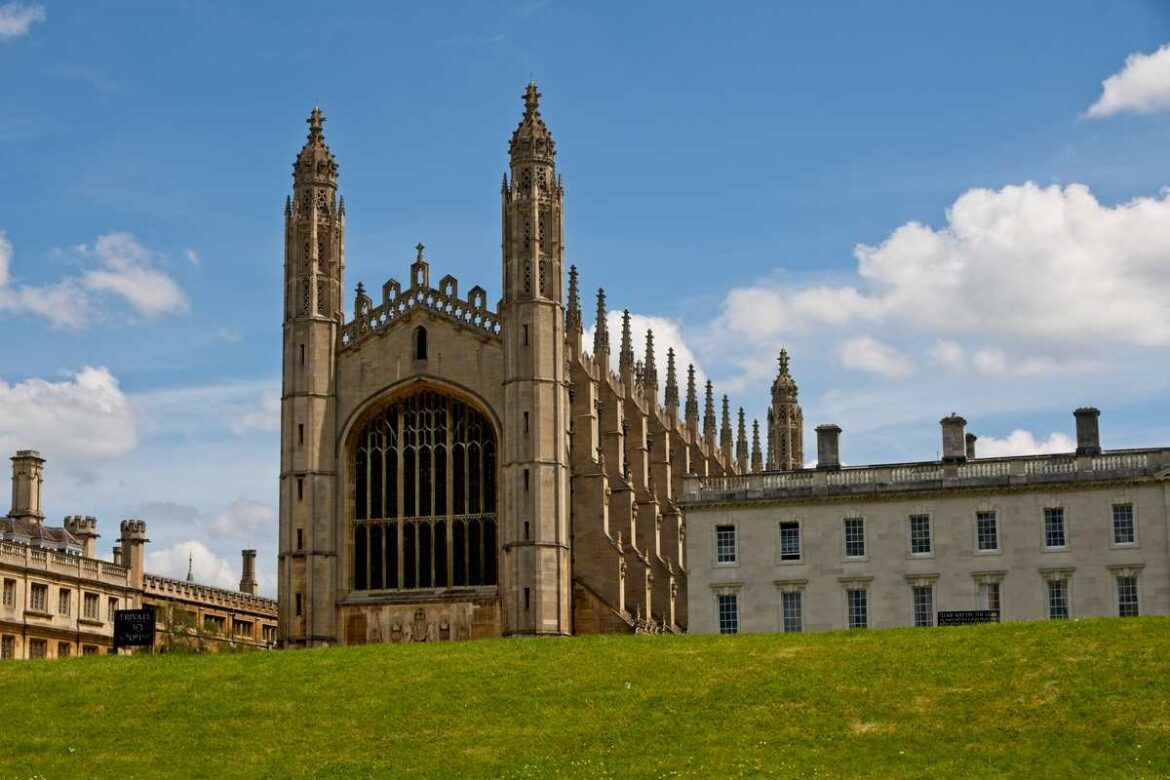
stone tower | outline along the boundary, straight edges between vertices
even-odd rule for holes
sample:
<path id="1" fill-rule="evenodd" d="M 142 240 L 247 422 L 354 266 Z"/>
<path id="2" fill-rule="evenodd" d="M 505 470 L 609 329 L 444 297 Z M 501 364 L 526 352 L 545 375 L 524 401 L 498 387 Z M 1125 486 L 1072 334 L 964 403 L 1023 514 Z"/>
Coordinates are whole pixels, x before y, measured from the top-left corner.
<path id="1" fill-rule="evenodd" d="M 772 386 L 770 407 L 767 414 L 767 441 L 768 447 L 767 470 L 789 470 L 803 468 L 803 414 L 798 402 L 798 388 L 790 373 L 788 352 L 782 348 L 779 357 L 779 373 Z"/>
<path id="2" fill-rule="evenodd" d="M 285 282 L 279 533 L 279 588 L 281 639 L 286 646 L 320 645 L 337 641 L 336 617 L 338 537 L 334 520 L 336 493 L 335 420 L 335 351 L 342 318 L 345 206 L 337 194 L 338 166 L 325 141 L 323 131 L 324 116 L 316 106 L 310 114 L 308 139 L 294 162 L 293 191 L 285 206 Z"/>
<path id="3" fill-rule="evenodd" d="M 43 470 L 45 461 L 36 450 L 20 450 L 12 458 L 12 496 L 9 517 L 27 519 L 40 523 L 44 520 L 42 501 Z"/>
<path id="4" fill-rule="evenodd" d="M 524 95 L 525 113 L 510 142 L 510 183 L 502 193 L 503 296 L 500 313 L 504 360 L 504 411 L 501 528 L 502 559 L 500 595 L 503 609 L 505 634 L 571 634 L 568 451 L 568 392 L 565 365 L 562 216 L 563 189 L 555 170 L 555 143 L 539 112 L 540 94 L 531 82 Z"/>

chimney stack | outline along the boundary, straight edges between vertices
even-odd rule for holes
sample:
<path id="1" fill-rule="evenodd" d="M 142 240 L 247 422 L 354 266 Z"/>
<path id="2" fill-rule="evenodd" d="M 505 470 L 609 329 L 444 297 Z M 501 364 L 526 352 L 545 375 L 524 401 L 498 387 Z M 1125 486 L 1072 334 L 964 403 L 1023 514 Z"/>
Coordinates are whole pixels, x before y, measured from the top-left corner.
<path id="1" fill-rule="evenodd" d="M 943 463 L 958 464 L 964 463 L 967 459 L 965 430 L 966 420 L 954 413 L 939 421 L 942 428 L 942 441 Z"/>
<path id="2" fill-rule="evenodd" d="M 976 443 L 978 438 L 976 434 L 968 432 L 965 437 L 966 447 L 966 456 L 967 460 L 976 460 Z"/>
<path id="3" fill-rule="evenodd" d="M 255 573 L 255 568 L 256 550 L 252 549 L 242 550 L 242 574 L 239 586 L 239 590 L 244 593 L 252 595 L 256 594 L 258 584 Z"/>
<path id="4" fill-rule="evenodd" d="M 1096 407 L 1083 407 L 1075 410 L 1077 447 L 1076 456 L 1094 456 L 1101 454 L 1098 419 L 1100 412 Z"/>
<path id="5" fill-rule="evenodd" d="M 100 537 L 97 531 L 97 520 L 91 516 L 66 516 L 64 526 L 67 531 L 82 543 L 82 556 L 93 559 L 96 555 L 96 539 Z"/>
<path id="6" fill-rule="evenodd" d="M 123 565 L 122 556 L 122 550 L 121 546 L 115 545 L 112 550 L 112 562 L 116 565 Z"/>
<path id="7" fill-rule="evenodd" d="M 45 461 L 36 450 L 19 450 L 12 458 L 12 496 L 9 517 L 29 519 L 39 523 L 44 520 L 42 500 L 43 468 Z"/>
<path id="8" fill-rule="evenodd" d="M 840 470 L 839 447 L 839 437 L 842 429 L 834 423 L 816 426 L 818 459 L 816 468 L 822 470 Z"/>
<path id="9" fill-rule="evenodd" d="M 127 567 L 130 571 L 131 586 L 137 588 L 142 588 L 144 580 L 144 568 L 145 544 L 150 541 L 146 536 L 146 522 L 138 519 L 127 519 L 120 522 L 120 546 L 122 550 L 122 565 Z"/>

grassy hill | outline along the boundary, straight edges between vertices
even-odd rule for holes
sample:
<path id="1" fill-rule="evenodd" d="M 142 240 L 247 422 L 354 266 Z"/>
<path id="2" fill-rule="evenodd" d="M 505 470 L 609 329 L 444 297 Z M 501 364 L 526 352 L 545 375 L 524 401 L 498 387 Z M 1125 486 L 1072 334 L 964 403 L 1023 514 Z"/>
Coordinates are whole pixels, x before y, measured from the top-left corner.
<path id="1" fill-rule="evenodd" d="M 927 775 L 1162 776 L 1170 775 L 1170 618 L 1143 618 L 779 636 L 697 637 L 598 637 L 558 640 L 509 640 L 218 656 L 93 658 L 0 664 L 0 775 L 16 777 L 430 776 L 547 777 L 852 775 L 913 776 Z"/>

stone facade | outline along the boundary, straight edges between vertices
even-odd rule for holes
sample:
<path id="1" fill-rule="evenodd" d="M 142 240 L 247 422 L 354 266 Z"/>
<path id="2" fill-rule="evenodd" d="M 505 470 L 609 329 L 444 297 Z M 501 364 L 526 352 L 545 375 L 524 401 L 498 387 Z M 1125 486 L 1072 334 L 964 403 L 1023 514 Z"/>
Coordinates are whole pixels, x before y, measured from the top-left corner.
<path id="1" fill-rule="evenodd" d="M 689 527 L 690 631 L 700 633 L 730 631 L 761 632 L 837 629 L 859 623 L 871 627 L 934 625 L 938 611 L 997 609 L 1004 620 L 1170 613 L 1170 513 L 1170 448 L 1101 452 L 1094 408 L 1077 411 L 1078 451 L 1068 454 L 1002 458 L 975 458 L 974 437 L 965 434 L 965 421 L 956 414 L 942 420 L 943 454 L 941 461 L 841 468 L 838 455 L 840 429 L 832 424 L 818 427 L 819 468 L 726 477 L 688 479 L 684 502 Z"/>
<path id="2" fill-rule="evenodd" d="M 292 646 L 440 640 L 504 635 L 683 630 L 686 625 L 685 521 L 676 501 L 685 474 L 722 475 L 744 471 L 733 457 L 729 420 L 716 442 L 712 389 L 708 383 L 702 431 L 693 368 L 688 369 L 684 412 L 673 352 L 668 352 L 661 384 L 652 333 L 647 333 L 645 359 L 636 363 L 627 315 L 613 371 L 604 291 L 598 291 L 594 344 L 586 345 L 577 270 L 565 267 L 564 188 L 555 166 L 556 146 L 541 115 L 536 85 L 528 85 L 523 116 L 509 144 L 509 167 L 501 187 L 502 301 L 493 309 L 480 285 L 461 293 L 460 282 L 448 274 L 435 283 L 421 243 L 404 283 L 391 278 L 372 294 L 358 283 L 350 321 L 343 316 L 345 205 L 337 191 L 338 165 L 324 141 L 320 109 L 310 115 L 308 140 L 294 163 L 293 192 L 285 206 L 284 359 L 280 477 L 279 592 L 282 643 Z"/>
<path id="3" fill-rule="evenodd" d="M 59 528 L 46 524 L 40 502 L 45 462 L 37 452 L 25 450 L 13 457 L 13 495 L 9 516 L 0 519 L 0 659 L 57 658 L 112 652 L 114 610 L 156 606 L 160 617 L 155 646 L 164 650 L 176 626 L 167 626 L 166 616 L 181 622 L 195 649 L 214 650 L 226 645 L 271 649 L 277 642 L 276 602 L 250 593 L 234 592 L 145 573 L 146 522 L 134 519 L 122 520 L 114 562 L 96 559 L 97 519 L 86 516 L 69 516 Z M 253 551 L 245 551 L 244 581 L 254 585 Z"/>

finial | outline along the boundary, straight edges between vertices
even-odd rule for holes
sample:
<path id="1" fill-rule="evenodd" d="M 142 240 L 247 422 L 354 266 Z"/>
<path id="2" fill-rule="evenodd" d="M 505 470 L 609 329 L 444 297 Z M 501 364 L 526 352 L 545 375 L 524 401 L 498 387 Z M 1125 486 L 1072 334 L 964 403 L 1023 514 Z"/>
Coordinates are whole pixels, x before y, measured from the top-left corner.
<path id="1" fill-rule="evenodd" d="M 667 408 L 677 413 L 679 402 L 679 393 L 676 372 L 675 353 L 672 347 L 667 349 L 666 382 L 664 394 L 664 400 Z"/>
<path id="2" fill-rule="evenodd" d="M 346 212 L 346 205 L 345 200 L 343 194 L 339 199 L 339 214 L 344 215 Z"/>
<path id="3" fill-rule="evenodd" d="M 286 195 L 286 200 L 284 209 L 284 213 L 286 217 L 291 216 L 292 211 L 292 207 L 291 196 Z"/>
<path id="4" fill-rule="evenodd" d="M 539 112 L 539 100 L 541 96 L 534 81 L 529 81 L 524 95 L 525 109 L 526 117 Z"/>
<path id="5" fill-rule="evenodd" d="M 582 320 L 578 288 L 578 273 L 575 265 L 571 265 L 569 271 L 569 286 L 568 293 L 569 303 L 566 316 L 567 322 L 566 326 L 568 331 L 578 333 L 582 332 Z"/>
<path id="6" fill-rule="evenodd" d="M 323 125 L 325 118 L 319 106 L 315 105 L 312 109 L 309 118 L 305 121 L 309 124 L 310 130 L 308 137 L 311 140 L 321 137 L 323 133 Z"/>
<path id="7" fill-rule="evenodd" d="M 424 253 L 425 245 L 420 242 L 415 246 L 417 254 L 416 257 L 416 262 L 424 262 Z"/>
<path id="8" fill-rule="evenodd" d="M 625 376 L 633 371 L 634 367 L 634 356 L 632 346 L 632 340 L 629 309 L 623 310 L 622 323 L 621 345 L 619 357 L 619 371 Z"/>
<path id="9" fill-rule="evenodd" d="M 189 566 L 187 576 L 186 578 L 187 582 L 193 582 L 193 552 L 189 550 Z"/>
<path id="10" fill-rule="evenodd" d="M 365 295 L 364 285 L 360 280 L 356 286 L 356 295 L 359 297 Z"/>
<path id="11" fill-rule="evenodd" d="M 738 412 L 738 420 L 736 444 L 736 453 L 737 468 L 739 473 L 746 473 L 749 465 L 749 455 L 746 430 L 745 413 L 743 407 L 739 407 Z"/>
<path id="12" fill-rule="evenodd" d="M 601 371 L 609 371 L 608 358 L 610 347 L 607 323 L 606 296 L 603 288 L 599 288 L 597 295 L 596 317 L 594 337 L 594 354 L 595 358 L 604 354 L 606 357 L 599 367 Z"/>
<path id="13" fill-rule="evenodd" d="M 760 429 L 759 419 L 753 420 L 752 429 L 751 471 L 754 473 L 760 473 L 763 469 L 763 455 L 761 450 Z"/>
<path id="14" fill-rule="evenodd" d="M 780 376 L 789 376 L 789 356 L 787 350 L 782 348 L 779 355 L 779 360 Z"/>
<path id="15" fill-rule="evenodd" d="M 508 183 L 508 173 L 504 171 L 501 192 L 503 194 L 507 194 L 509 190 Z"/>

